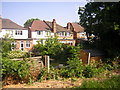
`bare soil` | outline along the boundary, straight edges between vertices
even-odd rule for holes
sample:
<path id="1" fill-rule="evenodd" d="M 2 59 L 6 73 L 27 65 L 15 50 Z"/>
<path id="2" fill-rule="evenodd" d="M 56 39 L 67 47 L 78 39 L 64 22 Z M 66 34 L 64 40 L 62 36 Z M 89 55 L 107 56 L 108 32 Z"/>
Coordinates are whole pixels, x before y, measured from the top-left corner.
<path id="1" fill-rule="evenodd" d="M 41 82 L 35 82 L 31 84 L 15 84 L 3 86 L 3 88 L 68 88 L 77 87 L 81 85 L 84 80 L 99 80 L 97 81 L 107 79 L 105 78 L 95 77 L 97 78 L 84 78 L 86 79 L 79 78 L 75 78 L 71 79 L 71 78 L 63 80 L 45 80 Z M 112 74 L 109 74 L 109 78 L 110 77 L 113 75 L 120 75 L 120 70 L 114 70 L 110 73 Z M 103 77 L 102 75 L 101 77 Z"/>
<path id="2" fill-rule="evenodd" d="M 29 85 L 30 84 L 23 84 L 9 85 L 3 86 L 3 88 L 68 88 L 69 87 L 70 88 L 80 86 L 82 82 L 82 79 L 78 79 L 77 81 L 67 80 L 63 81 L 57 80 L 47 80 L 40 82 L 35 82 Z"/>

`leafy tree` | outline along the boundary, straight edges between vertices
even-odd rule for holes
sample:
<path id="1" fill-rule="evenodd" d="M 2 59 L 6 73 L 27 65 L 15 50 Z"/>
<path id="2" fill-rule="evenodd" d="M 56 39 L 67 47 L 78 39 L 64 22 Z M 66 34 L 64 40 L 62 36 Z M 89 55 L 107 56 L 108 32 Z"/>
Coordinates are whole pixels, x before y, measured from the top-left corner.
<path id="1" fill-rule="evenodd" d="M 63 44 L 58 41 L 57 37 L 53 38 L 48 38 L 45 43 L 44 45 L 39 42 L 38 43 L 38 44 L 34 46 L 34 48 L 33 52 L 38 52 L 39 55 L 49 55 L 53 60 L 54 58 L 56 62 L 57 61 L 64 63 L 69 59 L 67 58 L 72 58 L 75 54 L 74 53 L 76 52 L 76 48 L 78 47 Z"/>
<path id="2" fill-rule="evenodd" d="M 24 24 L 24 27 L 27 28 L 31 25 L 34 20 L 40 20 L 37 18 L 30 18 L 32 19 L 28 19 Z"/>
<path id="3" fill-rule="evenodd" d="M 118 59 L 120 56 L 120 41 L 119 43 L 120 39 L 120 17 L 119 13 L 120 7 L 120 2 L 98 2 L 100 3 L 94 2 L 90 2 L 85 5 L 85 7 L 79 7 L 78 13 L 80 17 L 80 24 L 85 27 L 86 33 L 87 31 L 87 36 L 92 35 L 90 34 L 94 34 L 95 36 L 95 37 L 92 41 L 96 48 L 103 49 L 106 54 L 107 57 L 114 58 L 116 57 Z"/>
<path id="4" fill-rule="evenodd" d="M 15 47 L 10 44 L 15 40 L 10 37 L 9 36 L 7 33 L 1 41 L 2 48 L 1 46 L 1 48 L 2 56 L 5 57 L 10 50 L 11 52 L 11 47 Z"/>

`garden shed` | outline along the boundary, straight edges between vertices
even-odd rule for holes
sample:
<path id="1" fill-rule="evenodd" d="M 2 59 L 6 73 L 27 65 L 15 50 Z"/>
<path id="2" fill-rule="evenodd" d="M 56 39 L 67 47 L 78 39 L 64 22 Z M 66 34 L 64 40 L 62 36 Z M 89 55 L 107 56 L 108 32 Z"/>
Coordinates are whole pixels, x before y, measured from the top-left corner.
<path id="1" fill-rule="evenodd" d="M 102 51 L 94 49 L 83 49 L 85 50 L 81 50 L 80 53 L 80 59 L 82 59 L 83 64 L 88 64 L 92 62 L 100 61 L 103 57 L 103 55 L 104 55 Z"/>

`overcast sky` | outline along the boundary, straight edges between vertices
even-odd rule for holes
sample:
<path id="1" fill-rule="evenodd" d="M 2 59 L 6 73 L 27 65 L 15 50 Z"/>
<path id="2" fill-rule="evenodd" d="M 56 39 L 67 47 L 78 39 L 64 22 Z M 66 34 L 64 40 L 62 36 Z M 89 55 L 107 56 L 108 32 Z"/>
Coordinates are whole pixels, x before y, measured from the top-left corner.
<path id="1" fill-rule="evenodd" d="M 61 25 L 65 27 L 68 22 L 78 22 L 79 20 L 78 11 L 79 7 L 83 7 L 87 2 L 2 2 L 2 16 L 3 18 L 7 18 L 10 19 L 18 24 L 23 26 L 23 25 L 26 21 L 27 20 L 31 18 L 38 18 L 42 20 L 51 21 L 54 19 L 56 19 L 56 22 Z"/>

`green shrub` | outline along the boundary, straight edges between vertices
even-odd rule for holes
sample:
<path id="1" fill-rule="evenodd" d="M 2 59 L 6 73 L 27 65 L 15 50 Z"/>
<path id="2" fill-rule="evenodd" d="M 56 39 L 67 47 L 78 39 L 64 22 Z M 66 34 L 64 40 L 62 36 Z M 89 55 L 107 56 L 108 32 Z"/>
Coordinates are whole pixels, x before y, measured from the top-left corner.
<path id="1" fill-rule="evenodd" d="M 28 57 L 28 56 L 27 52 L 23 52 L 19 50 L 14 50 L 16 51 L 10 51 L 7 55 L 7 57 L 12 59 L 15 58 L 19 58 Z"/>
<path id="2" fill-rule="evenodd" d="M 21 79 L 25 77 L 29 74 L 29 64 L 28 66 L 27 62 L 23 61 L 14 61 L 7 58 L 3 58 L 2 61 L 2 76 L 3 78 L 10 75 L 12 76 L 16 76 L 20 78 Z"/>
<path id="3" fill-rule="evenodd" d="M 90 78 L 96 75 L 97 71 L 97 68 L 87 65 L 83 71 L 83 76 L 87 78 Z"/>
<path id="4" fill-rule="evenodd" d="M 120 88 L 120 76 L 113 76 L 112 78 L 102 81 L 92 81 L 94 80 L 90 81 L 84 81 L 80 87 L 78 88 Z"/>
<path id="5" fill-rule="evenodd" d="M 38 81 L 40 81 L 40 82 L 44 80 L 46 80 L 55 79 L 53 80 L 59 79 L 59 70 L 57 69 L 51 68 L 49 73 L 48 74 L 47 68 L 44 68 L 40 70 L 40 73 L 38 77 Z"/>
<path id="6" fill-rule="evenodd" d="M 56 61 L 60 62 L 61 63 L 65 63 L 65 65 L 67 60 L 68 62 L 68 58 L 72 58 L 72 57 L 78 48 L 80 50 L 77 46 L 72 46 L 63 44 L 58 41 L 57 37 L 53 38 L 48 38 L 45 43 L 45 45 L 44 45 L 39 42 L 37 42 L 39 43 L 35 45 L 34 48 L 33 52 L 36 53 L 36 51 L 38 55 L 49 55 L 50 57 L 51 58 L 55 60 Z"/>

